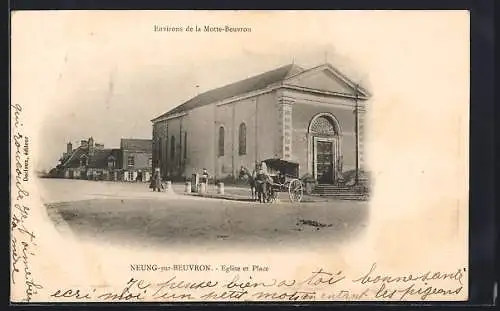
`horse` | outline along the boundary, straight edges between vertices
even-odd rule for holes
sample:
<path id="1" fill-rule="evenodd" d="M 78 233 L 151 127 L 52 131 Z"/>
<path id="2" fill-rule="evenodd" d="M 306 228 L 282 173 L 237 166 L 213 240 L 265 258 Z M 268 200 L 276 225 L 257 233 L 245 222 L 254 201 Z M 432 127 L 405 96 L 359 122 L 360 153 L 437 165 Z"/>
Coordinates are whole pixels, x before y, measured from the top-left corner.
<path id="1" fill-rule="evenodd" d="M 262 203 L 266 203 L 270 202 L 272 195 L 272 190 L 271 186 L 272 180 L 270 180 L 269 176 L 268 176 L 264 174 L 258 174 L 255 179 L 256 190 L 258 197 L 259 202 Z"/>
<path id="2" fill-rule="evenodd" d="M 253 176 L 248 169 L 242 166 L 240 170 L 239 177 L 240 179 L 244 177 L 246 177 L 248 181 L 251 191 L 251 196 L 253 201 L 257 200 L 257 196 L 256 181 Z"/>
<path id="3" fill-rule="evenodd" d="M 273 191 L 271 187 L 272 181 L 269 176 L 262 174 L 258 174 L 254 177 L 247 168 L 242 166 L 240 170 L 239 176 L 240 178 L 247 177 L 251 190 L 252 200 L 257 201 L 257 200 L 262 203 L 270 202 L 271 196 L 272 198 Z"/>

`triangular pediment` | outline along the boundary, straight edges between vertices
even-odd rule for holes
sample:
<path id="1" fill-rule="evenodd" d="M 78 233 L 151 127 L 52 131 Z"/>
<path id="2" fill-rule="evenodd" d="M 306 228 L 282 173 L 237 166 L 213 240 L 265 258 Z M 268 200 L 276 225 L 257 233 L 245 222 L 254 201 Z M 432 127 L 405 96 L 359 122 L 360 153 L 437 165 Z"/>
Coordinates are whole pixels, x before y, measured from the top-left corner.
<path id="1" fill-rule="evenodd" d="M 328 65 L 323 65 L 307 70 L 288 78 L 285 82 L 286 85 L 293 86 L 309 90 L 313 90 L 339 94 L 343 94 L 352 96 L 356 95 L 356 84 L 350 80 L 332 67 L 333 66 L 326 64 Z M 358 96 L 367 97 L 370 95 L 366 92 L 367 91 L 358 86 Z"/>

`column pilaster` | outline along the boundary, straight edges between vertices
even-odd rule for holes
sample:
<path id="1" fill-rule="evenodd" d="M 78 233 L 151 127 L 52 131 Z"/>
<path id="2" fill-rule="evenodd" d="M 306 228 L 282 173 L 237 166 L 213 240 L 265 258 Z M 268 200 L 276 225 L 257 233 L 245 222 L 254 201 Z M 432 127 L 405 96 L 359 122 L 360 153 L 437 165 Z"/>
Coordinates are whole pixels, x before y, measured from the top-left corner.
<path id="1" fill-rule="evenodd" d="M 292 116 L 292 110 L 294 99 L 285 96 L 281 96 L 278 100 L 278 134 L 277 149 L 279 157 L 285 160 L 292 160 L 292 133 L 293 129 Z"/>

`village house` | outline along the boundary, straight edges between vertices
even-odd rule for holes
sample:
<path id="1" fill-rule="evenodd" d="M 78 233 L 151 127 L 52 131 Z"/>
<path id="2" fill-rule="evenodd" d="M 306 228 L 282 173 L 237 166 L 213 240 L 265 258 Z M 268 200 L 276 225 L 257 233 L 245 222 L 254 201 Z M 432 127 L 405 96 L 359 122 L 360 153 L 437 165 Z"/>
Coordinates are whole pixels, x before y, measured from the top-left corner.
<path id="1" fill-rule="evenodd" d="M 58 177 L 73 179 L 107 180 L 114 181 L 149 181 L 152 167 L 151 140 L 143 139 L 121 139 L 120 148 L 105 149 L 103 144 L 94 143 L 94 139 L 91 137 L 87 140 L 81 140 L 80 145 L 74 149 L 71 142 L 67 143 L 67 149 L 60 159 L 60 163 L 53 172 Z"/>
<path id="2" fill-rule="evenodd" d="M 81 140 L 80 145 L 73 149 L 73 145 L 71 142 L 67 143 L 67 149 L 60 159 L 60 164 L 56 167 L 59 177 L 74 179 L 88 179 L 111 180 L 118 180 L 118 175 L 117 168 L 119 153 L 119 149 L 105 149 L 103 144 L 94 143 L 93 137 L 91 137 L 87 140 Z"/>
<path id="3" fill-rule="evenodd" d="M 123 181 L 149 181 L 151 177 L 152 167 L 152 139 L 121 139 L 120 146 L 120 158 L 119 167 L 123 173 Z"/>
<path id="4" fill-rule="evenodd" d="M 171 179 L 182 176 L 187 177 L 206 168 L 216 179 L 235 178 L 241 166 L 253 168 L 255 162 L 271 158 L 277 158 L 298 163 L 301 176 L 309 175 L 319 183 L 334 184 L 343 178 L 344 172 L 364 171 L 364 119 L 369 93 L 329 64 L 325 64 L 305 70 L 293 63 L 231 84 L 202 93 L 152 120 L 153 128 L 153 166 L 160 168 L 161 175 Z"/>

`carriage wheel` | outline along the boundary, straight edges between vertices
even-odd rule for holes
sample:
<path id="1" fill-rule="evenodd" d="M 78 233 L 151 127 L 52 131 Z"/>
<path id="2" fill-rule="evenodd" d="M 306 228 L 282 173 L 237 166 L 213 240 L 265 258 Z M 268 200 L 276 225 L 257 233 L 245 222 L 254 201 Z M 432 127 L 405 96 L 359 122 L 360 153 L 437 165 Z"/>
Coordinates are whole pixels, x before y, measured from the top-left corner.
<path id="1" fill-rule="evenodd" d="M 294 179 L 296 180 L 292 180 L 289 185 L 289 195 L 291 202 L 299 202 L 302 200 L 303 194 L 304 189 L 303 188 L 302 181 Z"/>

